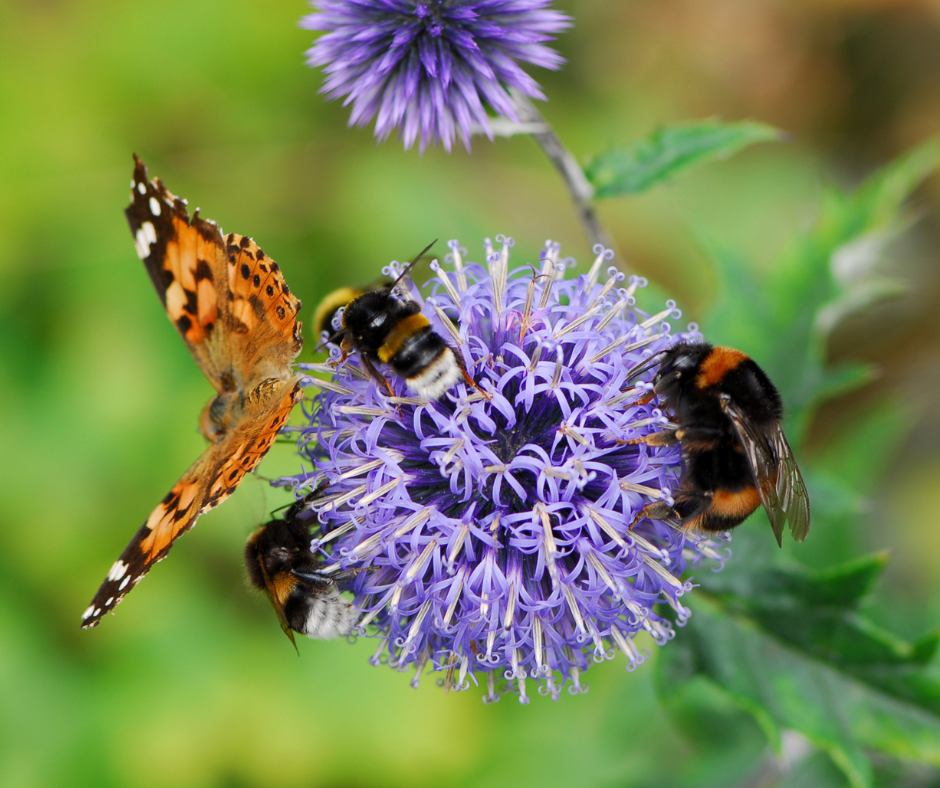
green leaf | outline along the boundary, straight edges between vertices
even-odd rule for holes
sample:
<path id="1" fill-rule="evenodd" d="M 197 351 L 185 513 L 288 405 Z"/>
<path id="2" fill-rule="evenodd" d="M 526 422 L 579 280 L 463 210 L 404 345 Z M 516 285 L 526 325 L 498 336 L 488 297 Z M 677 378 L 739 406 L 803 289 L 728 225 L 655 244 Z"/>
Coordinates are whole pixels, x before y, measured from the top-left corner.
<path id="1" fill-rule="evenodd" d="M 722 279 L 722 298 L 704 328 L 706 335 L 737 345 L 758 358 L 780 390 L 789 412 L 788 431 L 795 444 L 816 407 L 821 403 L 869 381 L 873 370 L 859 365 L 835 370 L 826 367 L 826 343 L 831 330 L 847 317 L 904 293 L 903 282 L 878 275 L 874 270 L 887 243 L 912 223 L 904 204 L 914 189 L 940 165 L 940 140 L 931 140 L 891 163 L 850 192 L 830 188 L 825 192 L 816 224 L 787 247 L 769 277 L 765 277 L 708 238 L 699 241 L 716 265 Z M 771 302 L 766 296 L 756 297 L 757 293 L 774 294 Z"/>
<path id="2" fill-rule="evenodd" d="M 752 144 L 782 139 L 782 133 L 769 125 L 753 122 L 722 123 L 714 119 L 662 129 L 631 145 L 614 148 L 595 157 L 585 168 L 585 175 L 595 188 L 595 196 L 601 198 L 640 193 L 660 184 L 693 167 L 716 158 L 724 158 Z"/>
<path id="3" fill-rule="evenodd" d="M 897 757 L 940 765 L 940 681 L 925 669 L 936 653 L 939 635 L 931 633 L 911 644 L 874 624 L 858 609 L 888 561 L 885 553 L 868 556 L 825 571 L 813 572 L 800 566 L 768 561 L 756 535 L 735 538 L 735 559 L 720 573 L 703 579 L 691 602 L 694 615 L 658 660 L 658 684 L 666 700 L 675 697 L 692 678 L 704 676 L 752 714 L 776 747 L 781 729 L 797 730 L 830 756 L 854 786 L 869 786 L 873 778 L 864 750 L 877 750 Z"/>

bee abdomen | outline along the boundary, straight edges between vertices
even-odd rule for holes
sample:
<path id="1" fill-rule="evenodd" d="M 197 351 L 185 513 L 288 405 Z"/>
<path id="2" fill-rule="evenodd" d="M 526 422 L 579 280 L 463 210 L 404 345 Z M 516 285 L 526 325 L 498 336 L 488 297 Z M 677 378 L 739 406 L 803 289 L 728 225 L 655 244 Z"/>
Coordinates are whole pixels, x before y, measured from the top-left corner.
<path id="1" fill-rule="evenodd" d="M 682 526 L 690 529 L 711 532 L 720 532 L 732 529 L 741 523 L 762 504 L 758 489 L 753 484 L 738 490 L 716 490 L 711 495 L 703 496 L 707 502 L 705 507 L 687 519 L 683 517 Z M 681 505 L 677 500 L 677 509 L 681 509 Z"/>
<path id="2" fill-rule="evenodd" d="M 328 639 L 349 634 L 357 615 L 355 608 L 337 592 L 332 586 L 315 590 L 308 589 L 292 594 L 284 608 L 285 616 L 290 627 L 294 630 L 311 638 L 318 639 Z"/>

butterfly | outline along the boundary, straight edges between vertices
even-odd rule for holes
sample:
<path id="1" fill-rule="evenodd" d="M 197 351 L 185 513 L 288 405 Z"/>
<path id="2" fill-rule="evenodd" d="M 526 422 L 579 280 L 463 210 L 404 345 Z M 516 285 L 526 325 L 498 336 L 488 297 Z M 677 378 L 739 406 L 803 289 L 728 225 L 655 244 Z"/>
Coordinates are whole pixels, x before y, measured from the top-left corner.
<path id="1" fill-rule="evenodd" d="M 302 304 L 290 291 L 279 268 L 250 238 L 232 234 L 224 236 L 216 223 L 199 217 L 198 208 L 190 219 L 185 201 L 170 193 L 159 179 L 148 180 L 147 166 L 135 155 L 131 203 L 125 211 L 137 249 L 173 325 L 217 392 L 200 415 L 200 430 L 211 443 L 156 507 L 116 561 L 82 617 L 82 628 L 95 627 L 170 549 L 175 540 L 193 526 L 199 516 L 223 502 L 268 451 L 302 393 L 301 378 L 290 366 L 302 347 L 301 323 L 295 318 Z"/>

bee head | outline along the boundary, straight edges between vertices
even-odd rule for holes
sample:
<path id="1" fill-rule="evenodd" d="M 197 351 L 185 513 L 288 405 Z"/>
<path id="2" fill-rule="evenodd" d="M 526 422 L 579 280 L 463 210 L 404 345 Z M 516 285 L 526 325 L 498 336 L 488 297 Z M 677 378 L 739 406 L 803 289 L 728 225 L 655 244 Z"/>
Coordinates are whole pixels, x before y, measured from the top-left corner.
<path id="1" fill-rule="evenodd" d="M 653 380 L 654 390 L 660 395 L 668 398 L 681 388 L 688 381 L 693 381 L 697 370 L 702 361 L 713 348 L 708 343 L 690 343 L 684 342 L 676 345 L 664 354 L 659 368 Z"/>

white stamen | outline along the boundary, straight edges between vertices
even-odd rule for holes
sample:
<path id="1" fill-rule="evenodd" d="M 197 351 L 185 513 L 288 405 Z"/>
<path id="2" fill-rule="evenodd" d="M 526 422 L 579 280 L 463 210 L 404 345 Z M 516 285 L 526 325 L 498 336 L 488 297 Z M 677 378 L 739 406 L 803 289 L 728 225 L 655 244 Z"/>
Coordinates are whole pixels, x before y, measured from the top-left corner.
<path id="1" fill-rule="evenodd" d="M 595 327 L 595 330 L 599 332 L 604 330 L 614 317 L 618 316 L 623 308 L 627 305 L 627 298 L 622 298 L 608 311 Z"/>
<path id="2" fill-rule="evenodd" d="M 459 345 L 466 344 L 466 339 L 462 337 L 448 315 L 435 303 L 431 306 L 454 340 Z"/>
<path id="3" fill-rule="evenodd" d="M 445 627 L 449 625 L 455 612 L 460 600 L 463 588 L 465 568 L 461 567 L 456 576 L 453 585 L 456 591 L 443 619 L 443 623 Z"/>
<path id="4" fill-rule="evenodd" d="M 552 390 L 557 390 L 559 385 L 563 369 L 564 369 L 564 355 L 561 346 L 557 346 L 556 349 L 556 360 L 551 387 Z"/>
<path id="5" fill-rule="evenodd" d="M 587 553 L 588 559 L 591 563 L 604 583 L 614 592 L 615 596 L 619 597 L 620 593 L 616 584 L 601 562 L 597 555 L 592 551 Z"/>
<path id="6" fill-rule="evenodd" d="M 413 582 L 417 575 L 423 568 L 437 547 L 437 539 L 432 539 L 411 566 L 405 573 L 403 577 L 403 583 L 407 584 Z"/>
<path id="7" fill-rule="evenodd" d="M 612 525 L 603 518 L 599 512 L 589 507 L 584 507 L 583 511 L 614 541 L 620 548 L 626 548 L 627 544 L 621 536 L 617 532 Z"/>
<path id="8" fill-rule="evenodd" d="M 334 406 L 333 410 L 340 413 L 348 415 L 357 415 L 379 417 L 391 417 L 392 413 L 386 409 L 357 406 Z"/>
<path id="9" fill-rule="evenodd" d="M 462 525 L 452 546 L 449 554 L 447 560 L 448 565 L 452 566 L 463 545 L 466 538 L 470 531 L 470 526 L 466 524 Z"/>
<path id="10" fill-rule="evenodd" d="M 571 587 L 566 585 L 565 588 L 565 595 L 567 603 L 579 631 L 587 637 L 587 633 L 585 626 L 578 604 Z"/>
<path id="11" fill-rule="evenodd" d="M 394 536 L 396 538 L 403 536 L 419 525 L 427 521 L 431 515 L 431 509 L 427 507 L 424 508 L 413 515 L 400 527 L 395 531 Z"/>
<path id="12" fill-rule="evenodd" d="M 650 487 L 645 485 L 637 484 L 626 481 L 620 481 L 619 486 L 623 491 L 637 493 L 657 500 L 666 497 L 665 493 L 660 489 Z"/>
<path id="13" fill-rule="evenodd" d="M 402 653 L 408 653 L 414 641 L 420 631 L 421 627 L 431 608 L 431 599 L 427 599 L 422 605 L 409 630 L 409 632 L 402 647 Z"/>
<path id="14" fill-rule="evenodd" d="M 652 316 L 638 326 L 644 329 L 648 328 L 659 321 L 672 315 L 674 311 L 674 307 L 670 307 Z"/>
<path id="15" fill-rule="evenodd" d="M 368 486 L 363 484 L 344 494 L 334 499 L 325 501 L 321 509 L 324 510 L 335 510 L 344 505 L 357 496 L 367 492 Z"/>
<path id="16" fill-rule="evenodd" d="M 459 305 L 460 301 L 460 297 L 450 280 L 448 273 L 441 267 L 439 263 L 435 260 L 436 265 L 431 266 L 437 275 L 438 279 L 444 286 L 454 304 Z"/>
<path id="17" fill-rule="evenodd" d="M 537 615 L 533 615 L 532 624 L 533 647 L 535 655 L 536 665 L 536 676 L 541 678 L 544 674 L 544 658 L 541 620 Z"/>
<path id="18" fill-rule="evenodd" d="M 514 616 L 516 601 L 516 586 L 515 581 L 510 583 L 508 602 L 503 624 L 504 629 L 508 630 L 512 627 Z"/>
<path id="19" fill-rule="evenodd" d="M 347 396 L 352 396 L 354 392 L 351 390 L 337 383 L 310 376 L 304 378 L 305 384 L 324 390 Z"/>
<path id="20" fill-rule="evenodd" d="M 365 507 L 369 505 L 377 499 L 383 496 L 392 490 L 400 484 L 404 477 L 399 476 L 384 485 L 356 502 L 356 507 Z"/>
<path id="21" fill-rule="evenodd" d="M 589 309 L 576 319 L 559 330 L 554 333 L 554 338 L 557 340 L 580 327 L 593 318 L 596 313 L 603 307 L 603 303 L 598 303 Z"/>
<path id="22" fill-rule="evenodd" d="M 315 543 L 318 546 L 322 545 L 339 537 L 344 535 L 353 529 L 362 524 L 362 520 L 354 519 L 322 537 L 316 540 Z"/>
<path id="23" fill-rule="evenodd" d="M 356 477 L 367 473 L 384 465 L 387 461 L 383 459 L 378 459 L 364 464 L 344 473 L 339 476 L 339 480 L 343 480 Z M 398 455 L 397 462 L 404 456 L 400 452 L 394 452 Z"/>
<path id="24" fill-rule="evenodd" d="M 555 543 L 552 528 L 550 515 L 548 511 L 539 505 L 536 508 L 540 515 L 543 531 L 543 545 L 547 567 L 551 578 L 554 583 L 559 582 L 559 574 L 555 559 L 557 552 L 557 547 Z"/>
<path id="25" fill-rule="evenodd" d="M 627 340 L 628 335 L 623 335 L 587 360 L 589 364 L 595 363 L 602 358 L 607 355 Z M 621 352 L 623 354 L 646 346 L 663 337 L 663 334 L 654 334 L 624 347 Z"/>

